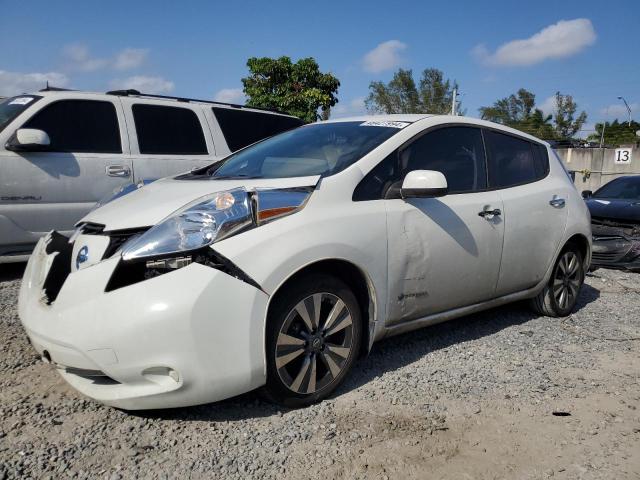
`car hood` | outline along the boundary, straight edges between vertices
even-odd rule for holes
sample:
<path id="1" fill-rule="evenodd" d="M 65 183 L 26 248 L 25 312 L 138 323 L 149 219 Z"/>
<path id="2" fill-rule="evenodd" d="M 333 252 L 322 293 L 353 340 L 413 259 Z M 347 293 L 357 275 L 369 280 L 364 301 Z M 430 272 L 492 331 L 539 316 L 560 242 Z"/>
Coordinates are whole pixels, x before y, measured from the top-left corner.
<path id="1" fill-rule="evenodd" d="M 91 212 L 81 220 L 81 223 L 88 222 L 104 225 L 106 231 L 118 230 L 153 226 L 183 206 L 199 198 L 217 192 L 242 187 L 249 189 L 258 189 L 307 187 L 314 186 L 318 183 L 320 176 L 265 179 L 216 180 L 212 179 L 185 179 L 167 178 L 149 184 L 111 202 Z"/>
<path id="2" fill-rule="evenodd" d="M 592 218 L 607 219 L 626 222 L 640 222 L 640 200 L 622 200 L 620 199 L 592 198 L 585 201 L 591 214 Z"/>

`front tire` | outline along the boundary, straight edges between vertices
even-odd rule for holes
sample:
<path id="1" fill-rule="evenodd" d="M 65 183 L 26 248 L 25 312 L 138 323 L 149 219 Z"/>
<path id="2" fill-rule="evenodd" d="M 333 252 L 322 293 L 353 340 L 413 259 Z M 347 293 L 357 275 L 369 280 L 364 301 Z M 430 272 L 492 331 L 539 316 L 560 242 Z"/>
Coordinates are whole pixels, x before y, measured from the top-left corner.
<path id="1" fill-rule="evenodd" d="M 559 256 L 554 267 L 550 280 L 544 288 L 536 297 L 531 300 L 531 304 L 534 310 L 539 314 L 551 317 L 563 317 L 569 315 L 575 306 L 585 277 L 583 260 L 582 255 L 576 247 L 570 245 L 563 250 Z"/>
<path id="2" fill-rule="evenodd" d="M 314 274 L 302 278 L 279 293 L 268 318 L 266 346 L 267 362 L 267 382 L 264 388 L 267 397 L 276 402 L 289 407 L 300 407 L 309 405 L 324 399 L 340 385 L 351 368 L 360 348 L 361 336 L 361 313 L 356 297 L 348 286 L 338 278 L 324 274 Z"/>

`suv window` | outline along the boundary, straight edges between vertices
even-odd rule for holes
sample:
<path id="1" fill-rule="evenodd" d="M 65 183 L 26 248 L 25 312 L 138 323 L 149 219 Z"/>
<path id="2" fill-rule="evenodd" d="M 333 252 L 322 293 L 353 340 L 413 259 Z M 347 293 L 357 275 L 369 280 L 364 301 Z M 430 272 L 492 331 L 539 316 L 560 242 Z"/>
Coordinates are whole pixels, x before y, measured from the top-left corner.
<path id="1" fill-rule="evenodd" d="M 205 139 L 201 124 L 195 112 L 190 109 L 185 108 L 143 104 L 134 104 L 132 109 L 139 146 L 141 154 L 170 154 L 193 155 L 204 155 L 208 153 Z"/>
<path id="2" fill-rule="evenodd" d="M 408 145 L 390 155 L 374 168 L 357 187 L 353 196 L 354 201 L 388 198 L 399 198 L 399 189 L 407 172 L 415 170 L 436 170 L 442 172 L 446 177 L 450 193 L 472 192 L 485 189 L 487 184 L 484 148 L 480 127 L 442 127 L 423 135 Z"/>
<path id="3" fill-rule="evenodd" d="M 211 107 L 219 124 L 228 146 L 232 152 L 263 139 L 288 130 L 301 126 L 303 122 L 299 119 L 285 116 L 241 110 L 231 108 Z"/>
<path id="4" fill-rule="evenodd" d="M 122 153 L 120 134 L 115 106 L 111 102 L 88 100 L 61 100 L 46 106 L 32 117 L 23 127 L 43 130 L 49 135 L 50 141 L 49 151 L 67 152 L 114 153 Z"/>
<path id="5" fill-rule="evenodd" d="M 533 182 L 545 177 L 548 172 L 548 155 L 544 146 L 532 143 L 526 140 L 509 135 L 487 130 L 485 134 L 485 138 L 489 160 L 489 176 L 490 186 L 494 188 L 504 188 Z"/>

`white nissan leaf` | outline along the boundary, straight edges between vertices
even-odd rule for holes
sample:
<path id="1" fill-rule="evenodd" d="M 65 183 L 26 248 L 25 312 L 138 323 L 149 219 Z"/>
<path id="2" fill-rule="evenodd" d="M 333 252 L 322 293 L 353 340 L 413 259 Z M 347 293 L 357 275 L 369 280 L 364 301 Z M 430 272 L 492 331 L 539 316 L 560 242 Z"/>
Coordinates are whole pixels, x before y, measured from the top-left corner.
<path id="1" fill-rule="evenodd" d="M 344 379 L 359 354 L 366 354 L 379 339 L 526 298 L 541 315 L 564 316 L 573 310 L 591 257 L 590 214 L 559 160 L 547 144 L 516 130 L 476 119 L 450 116 L 397 115 L 345 119 L 304 126 L 249 146 L 208 167 L 146 185 L 87 214 L 70 238 L 53 231 L 38 243 L 26 269 L 20 293 L 19 316 L 34 347 L 78 391 L 108 405 L 126 409 L 178 407 L 216 401 L 261 387 L 272 400 L 290 406 L 303 406 L 327 397 Z"/>

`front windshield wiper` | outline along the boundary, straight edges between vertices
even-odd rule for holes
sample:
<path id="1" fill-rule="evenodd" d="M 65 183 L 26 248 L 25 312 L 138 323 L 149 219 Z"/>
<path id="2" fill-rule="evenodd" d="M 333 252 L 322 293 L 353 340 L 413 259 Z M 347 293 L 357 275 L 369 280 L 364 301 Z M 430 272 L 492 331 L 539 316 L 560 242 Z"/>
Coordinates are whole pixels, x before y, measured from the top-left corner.
<path id="1" fill-rule="evenodd" d="M 222 180 L 231 179 L 253 179 L 262 178 L 262 176 L 256 175 L 240 174 L 236 174 L 238 175 L 224 175 L 220 176 L 212 175 L 213 180 L 214 179 L 224 179 Z"/>

